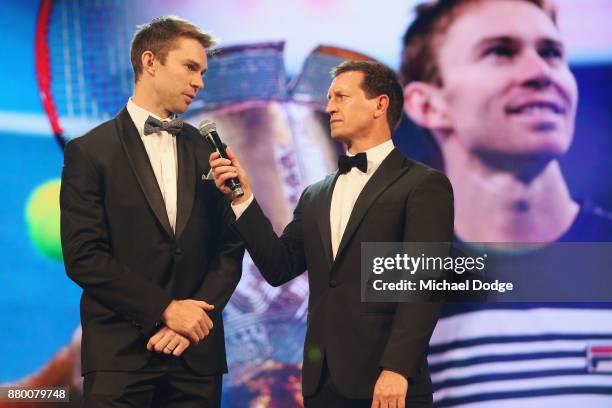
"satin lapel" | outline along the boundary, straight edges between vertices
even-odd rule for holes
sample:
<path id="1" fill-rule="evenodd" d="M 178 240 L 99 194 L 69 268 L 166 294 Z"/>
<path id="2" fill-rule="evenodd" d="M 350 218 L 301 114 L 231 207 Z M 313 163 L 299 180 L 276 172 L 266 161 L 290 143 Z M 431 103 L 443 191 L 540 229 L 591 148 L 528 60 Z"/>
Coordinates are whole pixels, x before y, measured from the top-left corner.
<path id="1" fill-rule="evenodd" d="M 330 267 L 333 261 L 332 252 L 330 218 L 330 212 L 333 190 L 339 174 L 337 171 L 336 173 L 327 177 L 321 186 L 321 190 L 319 194 L 319 198 L 317 203 L 316 216 L 317 221 L 320 232 L 320 236 L 326 259 Z"/>
<path id="2" fill-rule="evenodd" d="M 149 205 L 155 214 L 158 220 L 168 235 L 172 237 L 173 233 L 169 221 L 162 195 L 143 143 L 137 130 L 126 108 L 124 108 L 120 113 L 115 120 L 118 130 L 119 135 L 129 162 Z"/>
<path id="3" fill-rule="evenodd" d="M 184 129 L 176 136 L 178 165 L 177 206 L 177 213 L 176 234 L 177 238 L 180 237 L 184 229 L 191 214 L 196 186 L 196 164 L 195 157 L 192 145 L 192 137 Z"/>
<path id="4" fill-rule="evenodd" d="M 382 163 L 366 184 L 357 199 L 342 237 L 336 257 L 336 261 L 340 258 L 343 252 L 358 228 L 368 210 L 380 195 L 384 191 L 403 174 L 409 170 L 410 166 L 406 166 L 404 156 L 395 148 Z"/>

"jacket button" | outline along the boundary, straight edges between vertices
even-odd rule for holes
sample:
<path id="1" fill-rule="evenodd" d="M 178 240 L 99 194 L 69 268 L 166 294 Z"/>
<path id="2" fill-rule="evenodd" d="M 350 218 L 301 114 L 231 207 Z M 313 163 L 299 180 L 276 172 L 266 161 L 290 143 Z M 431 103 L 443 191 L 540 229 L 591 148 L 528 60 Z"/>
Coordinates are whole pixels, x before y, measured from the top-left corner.
<path id="1" fill-rule="evenodd" d="M 174 252 L 175 255 L 181 255 L 183 254 L 183 250 L 180 248 L 176 248 Z"/>
<path id="2" fill-rule="evenodd" d="M 332 289 L 333 288 L 337 287 L 338 283 L 336 280 L 333 279 L 329 281 L 329 285 Z"/>

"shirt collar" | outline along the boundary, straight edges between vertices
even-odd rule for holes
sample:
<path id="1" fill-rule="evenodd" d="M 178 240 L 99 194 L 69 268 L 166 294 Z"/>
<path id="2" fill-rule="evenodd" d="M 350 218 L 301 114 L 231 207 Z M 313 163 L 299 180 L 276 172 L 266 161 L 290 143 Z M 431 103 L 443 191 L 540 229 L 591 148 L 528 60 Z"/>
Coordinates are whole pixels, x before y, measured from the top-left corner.
<path id="1" fill-rule="evenodd" d="M 137 105 L 130 97 L 129 99 L 126 108 L 140 135 L 142 136 L 144 133 L 144 127 L 145 123 L 149 116 L 151 116 L 161 121 L 166 121 L 174 119 L 177 115 L 171 115 L 165 119 L 158 116 Z"/>
<path id="2" fill-rule="evenodd" d="M 365 151 L 367 158 L 368 165 L 368 169 L 367 174 L 375 170 L 382 162 L 394 148 L 394 144 L 391 138 L 384 142 Z M 355 155 L 348 152 L 347 153 L 348 156 L 353 156 Z"/>

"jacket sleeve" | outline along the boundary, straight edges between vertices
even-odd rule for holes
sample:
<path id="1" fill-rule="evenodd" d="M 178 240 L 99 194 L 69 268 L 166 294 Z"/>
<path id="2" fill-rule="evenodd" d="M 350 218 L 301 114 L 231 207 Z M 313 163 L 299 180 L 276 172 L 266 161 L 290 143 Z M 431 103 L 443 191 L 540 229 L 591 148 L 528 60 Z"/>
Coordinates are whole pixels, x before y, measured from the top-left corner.
<path id="1" fill-rule="evenodd" d="M 156 284 L 134 273 L 114 258 L 112 254 L 109 239 L 109 234 L 104 205 L 104 188 L 102 176 L 97 170 L 88 154 L 75 139 L 67 144 L 65 150 L 60 195 L 61 223 L 61 239 L 64 262 L 67 274 L 75 282 L 88 294 L 138 327 L 145 336 L 150 336 L 159 325 L 163 312 L 170 302 L 172 298 Z"/>
<path id="2" fill-rule="evenodd" d="M 217 205 L 217 212 L 215 215 L 220 222 L 218 245 L 214 256 L 208 266 L 207 274 L 203 282 L 194 295 L 193 298 L 215 305 L 214 313 L 219 315 L 228 302 L 240 280 L 242 271 L 242 263 L 244 252 L 244 245 L 239 235 L 231 227 L 233 219 L 228 199 L 219 193 L 219 199 Z"/>
<path id="3" fill-rule="evenodd" d="M 409 381 L 413 378 L 417 377 L 428 352 L 429 342 L 442 308 L 442 302 L 399 303 L 394 317 L 390 336 L 380 363 L 381 367 L 397 372 L 405 376 Z M 425 177 L 411 193 L 407 200 L 405 213 L 404 242 L 433 242 L 446 243 L 452 241 L 454 225 L 454 209 L 452 188 L 450 182 L 443 174 L 433 170 L 429 170 Z"/>
<path id="4" fill-rule="evenodd" d="M 308 188 L 303 193 L 293 213 L 293 219 L 285 228 L 280 237 L 274 231 L 270 221 L 264 214 L 258 203 L 255 199 L 233 225 L 243 239 L 247 250 L 266 281 L 273 286 L 279 286 L 298 276 L 306 270 L 306 265 L 302 224 L 302 214 L 305 198 Z"/>

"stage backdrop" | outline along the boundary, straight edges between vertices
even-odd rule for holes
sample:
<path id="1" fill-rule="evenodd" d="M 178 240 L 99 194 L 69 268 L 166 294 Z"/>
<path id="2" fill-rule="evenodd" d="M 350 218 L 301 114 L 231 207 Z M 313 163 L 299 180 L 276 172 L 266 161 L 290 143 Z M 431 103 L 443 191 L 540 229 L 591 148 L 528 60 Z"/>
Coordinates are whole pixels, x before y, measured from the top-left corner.
<path id="1" fill-rule="evenodd" d="M 252 176 L 254 191 L 278 232 L 286 225 L 303 188 L 334 170 L 336 157 L 341 148 L 330 141 L 324 108 L 330 68 L 346 58 L 376 59 L 398 69 L 402 33 L 411 19 L 413 1 L 300 0 L 291 2 L 276 0 L 194 1 L 124 1 L 114 0 L 86 1 L 69 0 L 47 1 L 21 0 L 3 3 L 0 28 L 3 62 L 0 66 L 2 89 L 0 100 L 0 185 L 3 191 L 0 203 L 0 251 L 3 261 L 0 267 L 1 346 L 0 383 L 69 386 L 77 397 L 80 386 L 79 289 L 64 273 L 59 244 L 59 181 L 63 158 L 61 143 L 114 116 L 131 95 L 133 78 L 129 63 L 129 43 L 136 26 L 162 14 L 174 14 L 190 20 L 219 37 L 222 50 L 210 59 L 210 72 L 206 74 L 207 87 L 184 118 L 195 124 L 205 117 L 216 121 L 223 139 L 235 149 Z M 305 274 L 280 288 L 269 287 L 246 255 L 244 276 L 225 313 L 230 373 L 225 379 L 224 407 L 301 407 L 299 384 L 308 290 Z M 608 159 L 612 153 L 612 29 L 608 22 L 612 7 L 608 1 L 559 1 L 560 27 L 567 40 L 571 62 L 581 90 L 575 142 L 562 164 L 573 195 L 612 208 L 612 163 Z M 409 156 L 426 162 L 433 156 L 430 142 L 406 118 L 393 137 L 397 146 Z"/>

